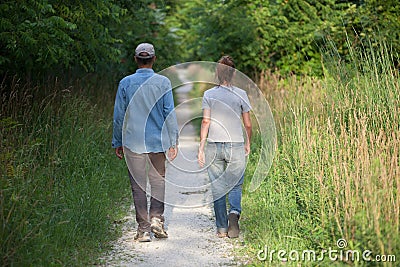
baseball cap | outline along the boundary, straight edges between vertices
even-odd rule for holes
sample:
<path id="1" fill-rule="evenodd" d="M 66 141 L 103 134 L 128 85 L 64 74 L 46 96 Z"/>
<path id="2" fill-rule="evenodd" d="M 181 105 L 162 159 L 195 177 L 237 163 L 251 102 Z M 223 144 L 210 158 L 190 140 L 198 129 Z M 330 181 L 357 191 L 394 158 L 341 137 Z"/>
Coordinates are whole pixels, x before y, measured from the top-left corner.
<path id="1" fill-rule="evenodd" d="M 136 57 L 145 59 L 147 58 L 151 58 L 155 56 L 155 51 L 153 45 L 149 43 L 140 43 L 135 50 L 135 55 Z M 147 53 L 147 55 L 139 55 L 142 53 Z"/>

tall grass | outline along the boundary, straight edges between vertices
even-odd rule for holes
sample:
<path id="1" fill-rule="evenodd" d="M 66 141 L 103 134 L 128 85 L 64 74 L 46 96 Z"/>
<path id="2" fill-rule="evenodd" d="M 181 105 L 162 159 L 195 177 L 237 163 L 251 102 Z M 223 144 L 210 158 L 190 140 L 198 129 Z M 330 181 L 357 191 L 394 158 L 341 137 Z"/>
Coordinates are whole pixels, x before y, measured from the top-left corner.
<path id="1" fill-rule="evenodd" d="M 1 251 L 0 266 L 69 266 L 90 265 L 98 253 L 102 251 L 113 234 L 110 230 L 113 220 L 125 206 L 119 204 L 128 194 L 128 182 L 121 162 L 116 161 L 110 146 L 112 115 L 112 104 L 109 100 L 103 101 L 105 95 L 114 93 L 114 89 L 104 85 L 93 90 L 98 96 L 89 97 L 87 93 L 91 86 L 86 82 L 84 87 L 78 83 L 66 88 L 56 81 L 47 85 L 33 88 L 14 79 L 11 84 L 2 84 L 1 90 L 0 167 L 1 174 L 0 187 L 0 213 L 1 227 L 0 231 Z"/>
<path id="2" fill-rule="evenodd" d="M 275 253 L 274 262 L 257 260 L 257 252 L 266 246 L 271 250 L 304 250 L 339 249 L 335 242 L 340 238 L 346 239 L 347 246 L 344 250 L 372 250 L 372 258 L 376 255 L 396 255 L 398 262 L 400 255 L 400 210 L 400 86 L 398 70 L 394 68 L 392 54 L 389 48 L 383 44 L 378 47 L 371 47 L 368 53 L 363 50 L 352 50 L 351 62 L 342 62 L 334 51 L 334 47 L 324 53 L 325 78 L 321 80 L 305 77 L 291 77 L 283 80 L 272 74 L 266 75 L 261 86 L 273 109 L 278 131 L 278 150 L 270 173 L 261 187 L 254 193 L 244 193 L 244 207 L 242 223 L 248 243 L 246 251 L 252 255 L 254 265 L 269 265 L 274 266 L 279 262 Z M 324 262 L 289 262 L 285 264 L 302 265 L 332 264 L 327 255 Z M 357 262 L 349 261 L 335 261 L 336 264 L 351 264 L 362 265 L 372 264 L 361 259 Z M 254 168 L 255 161 L 250 160 L 248 168 L 249 172 Z M 396 265 L 387 261 L 387 265 Z M 255 150 L 258 143 L 253 143 Z"/>

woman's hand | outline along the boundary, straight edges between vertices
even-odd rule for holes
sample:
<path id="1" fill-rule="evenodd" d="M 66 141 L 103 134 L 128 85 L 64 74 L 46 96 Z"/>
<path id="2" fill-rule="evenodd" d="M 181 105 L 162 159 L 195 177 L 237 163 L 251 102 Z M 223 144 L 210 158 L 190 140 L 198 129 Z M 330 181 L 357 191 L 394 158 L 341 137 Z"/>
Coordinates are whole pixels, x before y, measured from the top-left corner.
<path id="1" fill-rule="evenodd" d="M 249 155 L 251 151 L 250 147 L 250 143 L 246 143 L 244 149 L 245 147 L 245 156 L 248 156 Z"/>

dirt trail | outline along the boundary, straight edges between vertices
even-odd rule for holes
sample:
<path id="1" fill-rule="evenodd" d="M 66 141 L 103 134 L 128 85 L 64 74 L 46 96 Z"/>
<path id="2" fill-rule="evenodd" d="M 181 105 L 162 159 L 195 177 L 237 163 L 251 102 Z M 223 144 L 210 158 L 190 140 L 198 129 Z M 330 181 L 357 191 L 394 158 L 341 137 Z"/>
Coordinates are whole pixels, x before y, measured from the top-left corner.
<path id="1" fill-rule="evenodd" d="M 113 249 L 101 259 L 105 266 L 230 266 L 240 265 L 233 253 L 233 247 L 240 242 L 240 238 L 234 241 L 216 237 L 215 230 L 215 224 L 212 209 L 210 190 L 207 184 L 208 178 L 205 170 L 199 170 L 196 159 L 198 144 L 196 131 L 190 122 L 191 118 L 193 101 L 189 100 L 188 92 L 192 89 L 190 83 L 175 90 L 178 104 L 176 112 L 180 129 L 180 140 L 178 157 L 172 163 L 168 162 L 166 177 L 166 199 L 165 216 L 169 239 L 154 239 L 148 243 L 139 243 L 134 241 L 136 226 L 133 209 L 124 220 L 122 237 L 112 244 Z"/>

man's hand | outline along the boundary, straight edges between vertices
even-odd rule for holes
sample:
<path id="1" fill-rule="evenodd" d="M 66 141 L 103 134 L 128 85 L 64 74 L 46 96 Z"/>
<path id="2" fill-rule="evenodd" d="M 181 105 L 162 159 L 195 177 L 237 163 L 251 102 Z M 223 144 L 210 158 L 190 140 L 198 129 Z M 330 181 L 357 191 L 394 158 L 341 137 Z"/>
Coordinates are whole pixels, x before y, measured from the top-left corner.
<path id="1" fill-rule="evenodd" d="M 170 147 L 168 151 L 168 157 L 170 161 L 173 161 L 176 157 L 178 153 L 178 147 Z"/>
<path id="2" fill-rule="evenodd" d="M 198 162 L 200 167 L 203 168 L 205 164 L 205 157 L 204 150 L 200 149 L 199 148 L 198 155 Z"/>
<path id="3" fill-rule="evenodd" d="M 245 147 L 245 156 L 248 156 L 249 155 L 251 151 L 250 147 L 250 143 L 246 143 L 244 149 Z"/>
<path id="4" fill-rule="evenodd" d="M 123 151 L 123 147 L 121 145 L 119 148 L 118 146 L 115 150 L 115 153 L 118 158 L 121 159 L 123 158 L 123 153 L 124 155 Z"/>

